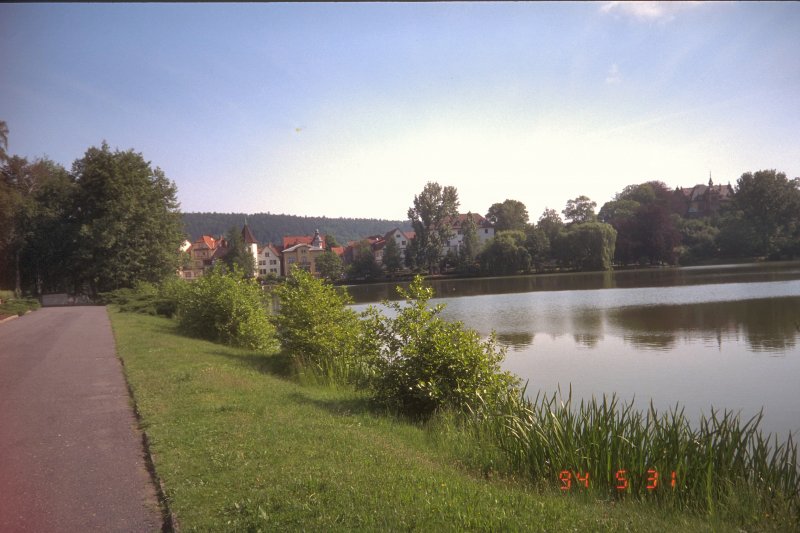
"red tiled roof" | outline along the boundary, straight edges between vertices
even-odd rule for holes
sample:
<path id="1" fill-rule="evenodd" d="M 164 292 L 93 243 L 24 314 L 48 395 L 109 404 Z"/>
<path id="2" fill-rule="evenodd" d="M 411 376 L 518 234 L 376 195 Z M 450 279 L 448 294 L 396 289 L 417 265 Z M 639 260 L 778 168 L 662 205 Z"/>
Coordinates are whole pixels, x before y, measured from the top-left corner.
<path id="1" fill-rule="evenodd" d="M 332 251 L 338 256 L 343 256 L 345 252 L 345 247 L 341 246 L 336 246 L 338 247 L 331 247 L 331 251 Z"/>
<path id="2" fill-rule="evenodd" d="M 314 236 L 283 236 L 283 249 L 288 248 L 297 244 L 311 244 Z"/>

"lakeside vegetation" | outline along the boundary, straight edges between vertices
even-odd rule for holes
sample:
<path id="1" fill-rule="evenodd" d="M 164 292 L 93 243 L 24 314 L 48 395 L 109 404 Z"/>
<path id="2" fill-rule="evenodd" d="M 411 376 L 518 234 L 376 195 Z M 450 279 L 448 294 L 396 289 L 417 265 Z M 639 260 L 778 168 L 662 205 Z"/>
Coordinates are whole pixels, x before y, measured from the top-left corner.
<path id="1" fill-rule="evenodd" d="M 562 495 L 556 479 L 538 483 L 476 467 L 480 449 L 459 429 L 442 417 L 415 423 L 374 408 L 363 393 L 347 388 L 296 380 L 288 356 L 278 351 L 256 352 L 185 337 L 173 319 L 121 312 L 109 309 L 117 344 L 167 500 L 181 530 L 226 531 L 312 530 L 337 531 L 433 530 L 448 531 L 542 531 L 565 530 L 616 531 L 694 531 L 781 530 L 781 524 L 750 505 L 729 516 L 722 510 L 710 515 L 678 510 L 655 501 L 644 505 L 631 499 L 611 500 L 578 493 Z"/>
<path id="2" fill-rule="evenodd" d="M 359 411 L 387 422 L 415 428 L 435 445 L 433 450 L 459 465 L 469 474 L 510 483 L 545 499 L 560 490 L 573 496 L 577 505 L 584 505 L 589 497 L 611 507 L 623 504 L 644 514 L 672 512 L 682 520 L 726 521 L 723 528 L 780 529 L 795 527 L 800 516 L 800 481 L 795 444 L 763 436 L 758 428 L 759 418 L 743 422 L 731 413 L 715 413 L 693 425 L 678 408 L 662 414 L 605 398 L 574 406 L 569 398 L 527 397 L 514 378 L 499 368 L 505 352 L 490 339 L 484 340 L 457 323 L 449 323 L 437 316 L 441 308 L 427 306 L 432 293 L 418 277 L 404 293 L 405 304 L 394 303 L 391 317 L 372 309 L 360 316 L 347 307 L 348 297 L 330 285 L 298 270 L 288 282 L 275 290 L 281 306 L 271 320 L 284 351 L 265 348 L 272 356 L 254 356 L 261 367 L 293 384 L 351 399 Z M 207 286 L 218 286 L 223 278 L 240 287 L 227 293 L 229 298 L 239 298 L 241 288 L 252 281 L 220 270 L 208 275 Z M 178 319 L 165 328 L 174 334 L 183 330 Z M 228 344 L 243 344 L 235 338 L 226 338 Z"/>

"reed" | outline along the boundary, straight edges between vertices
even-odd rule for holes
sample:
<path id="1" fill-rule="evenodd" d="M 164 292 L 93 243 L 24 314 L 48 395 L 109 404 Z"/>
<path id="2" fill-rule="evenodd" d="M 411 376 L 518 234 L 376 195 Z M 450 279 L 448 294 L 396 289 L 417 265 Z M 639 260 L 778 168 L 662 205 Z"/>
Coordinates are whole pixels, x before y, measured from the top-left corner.
<path id="1" fill-rule="evenodd" d="M 800 517 L 800 479 L 796 444 L 790 436 L 785 442 L 759 431 L 762 412 L 744 422 L 735 412 L 713 410 L 693 427 L 680 405 L 659 413 L 652 404 L 644 411 L 637 410 L 632 402 L 621 402 L 615 395 L 574 402 L 571 391 L 564 397 L 560 391 L 550 396 L 538 394 L 530 400 L 524 390 L 509 393 L 500 403 L 480 405 L 460 417 L 465 429 L 488 451 L 485 460 L 511 474 L 523 475 L 534 481 L 551 483 L 565 492 L 588 492 L 606 498 L 632 498 L 660 501 L 683 508 L 717 512 L 720 505 L 728 512 L 731 502 L 745 501 L 766 514 L 787 513 L 796 518 Z"/>

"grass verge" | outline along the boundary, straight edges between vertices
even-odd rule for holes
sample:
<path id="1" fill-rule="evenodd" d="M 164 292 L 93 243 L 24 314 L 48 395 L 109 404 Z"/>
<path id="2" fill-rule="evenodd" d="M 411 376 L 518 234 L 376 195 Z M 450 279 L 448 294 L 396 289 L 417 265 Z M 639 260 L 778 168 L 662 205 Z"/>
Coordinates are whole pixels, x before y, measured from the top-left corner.
<path id="1" fill-rule="evenodd" d="M 14 299 L 4 300 L 2 304 L 0 304 L 0 318 L 15 315 L 21 316 L 30 311 L 32 311 L 40 308 L 40 304 L 38 300 L 30 298 L 24 298 L 20 299 Z"/>
<path id="2" fill-rule="evenodd" d="M 109 309 L 118 347 L 148 437 L 157 473 L 163 483 L 168 504 L 182 531 L 243 531 L 310 530 L 338 531 L 431 530 L 552 531 L 561 529 L 600 531 L 728 531 L 769 529 L 771 523 L 754 516 L 752 521 L 732 523 L 725 518 L 675 512 L 656 503 L 598 500 L 585 494 L 561 494 L 556 484 L 537 487 L 509 478 L 489 479 L 459 462 L 458 437 L 441 438 L 441 429 L 408 423 L 371 411 L 365 397 L 356 392 L 324 386 L 302 385 L 288 378 L 288 362 L 278 353 L 261 354 L 180 336 L 172 319 L 118 312 Z"/>

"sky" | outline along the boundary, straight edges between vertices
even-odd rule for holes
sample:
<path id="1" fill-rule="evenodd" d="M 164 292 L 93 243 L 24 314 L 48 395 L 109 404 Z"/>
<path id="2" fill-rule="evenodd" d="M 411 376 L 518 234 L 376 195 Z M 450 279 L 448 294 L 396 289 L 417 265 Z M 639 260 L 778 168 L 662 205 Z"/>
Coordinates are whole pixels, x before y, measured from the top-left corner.
<path id="1" fill-rule="evenodd" d="M 90 148 L 106 141 L 113 148 L 136 150 L 177 184 L 182 211 L 265 212 L 313 216 L 404 219 L 415 197 L 429 180 L 458 188 L 461 212 L 486 213 L 490 205 L 510 198 L 524 202 L 534 222 L 547 206 L 561 211 L 568 200 L 584 194 L 601 206 L 627 185 L 658 179 L 673 188 L 708 182 L 735 184 L 741 173 L 771 168 L 800 177 L 800 3 L 615 3 L 447 3 L 137 4 L 0 4 L 0 117 L 9 127 L 8 153 L 33 158 L 46 156 L 68 168 Z"/>

